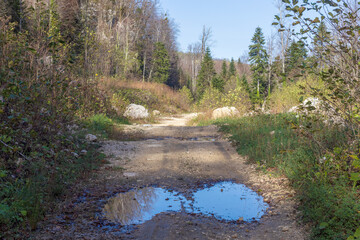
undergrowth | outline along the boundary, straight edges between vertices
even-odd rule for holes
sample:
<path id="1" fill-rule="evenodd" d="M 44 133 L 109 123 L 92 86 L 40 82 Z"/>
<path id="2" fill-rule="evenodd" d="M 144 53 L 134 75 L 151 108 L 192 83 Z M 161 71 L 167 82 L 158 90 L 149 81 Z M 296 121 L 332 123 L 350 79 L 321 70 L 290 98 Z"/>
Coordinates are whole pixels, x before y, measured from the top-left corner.
<path id="1" fill-rule="evenodd" d="M 295 115 L 287 114 L 263 115 L 238 119 L 224 119 L 211 122 L 217 124 L 223 132 L 228 133 L 231 139 L 236 145 L 239 154 L 248 156 L 250 162 L 257 163 L 265 169 L 275 169 L 277 173 L 287 176 L 297 193 L 304 222 L 312 223 L 311 239 L 352 239 L 357 236 L 356 230 L 360 225 L 360 189 L 358 184 L 351 179 L 351 168 L 347 167 L 346 159 L 343 158 L 346 147 L 346 129 L 327 126 L 319 122 L 311 127 L 317 130 L 311 135 L 315 138 L 311 141 L 305 136 L 299 132 L 296 126 L 310 124 L 305 122 L 301 122 Z M 318 144 L 326 145 L 328 149 L 321 149 Z"/>

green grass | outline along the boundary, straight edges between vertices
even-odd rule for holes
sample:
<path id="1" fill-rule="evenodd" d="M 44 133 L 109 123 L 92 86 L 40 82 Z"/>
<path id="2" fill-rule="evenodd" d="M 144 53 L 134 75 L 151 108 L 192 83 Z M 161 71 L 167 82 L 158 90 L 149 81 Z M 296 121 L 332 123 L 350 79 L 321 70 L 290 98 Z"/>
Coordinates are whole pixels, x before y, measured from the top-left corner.
<path id="1" fill-rule="evenodd" d="M 311 128 L 311 136 L 317 141 L 312 141 L 302 135 L 294 126 L 299 126 L 299 121 L 294 115 L 288 114 L 279 115 L 262 115 L 237 119 L 224 119 L 208 122 L 199 122 L 203 125 L 211 123 L 220 126 L 221 131 L 229 134 L 231 139 L 236 145 L 239 154 L 248 156 L 250 162 L 257 163 L 265 169 L 274 169 L 278 174 L 282 174 L 288 177 L 292 185 L 297 192 L 297 196 L 301 204 L 302 217 L 304 221 L 312 224 L 313 228 L 311 236 L 312 239 L 345 239 L 353 234 L 360 225 L 360 187 L 353 188 L 353 182 L 350 180 L 347 163 L 341 158 L 341 154 L 337 155 L 326 155 L 325 152 L 342 152 L 338 149 L 346 149 L 344 130 L 329 127 L 319 122 L 313 124 Z M 320 149 L 315 142 L 320 143 L 328 149 Z M 300 122 L 305 126 L 310 126 L 308 122 Z"/>
<path id="2" fill-rule="evenodd" d="M 84 121 L 84 123 L 87 128 L 91 133 L 100 135 L 104 138 L 109 138 L 112 134 L 114 130 L 114 127 L 116 127 L 120 125 L 126 125 L 130 124 L 129 120 L 125 119 L 127 118 L 122 118 L 118 117 L 110 118 L 104 114 L 96 114 L 89 118 Z"/>
<path id="3" fill-rule="evenodd" d="M 7 170 L 0 170 L 0 239 L 25 239 L 30 229 L 35 229 L 39 221 L 43 218 L 47 208 L 53 207 L 57 200 L 62 198 L 68 189 L 81 177 L 91 172 L 99 166 L 104 156 L 97 151 L 98 146 L 92 145 L 88 145 L 75 139 L 76 144 L 74 143 L 72 150 L 78 152 L 83 149 L 87 149 L 87 153 L 76 158 L 70 153 L 62 151 L 57 153 L 50 164 L 54 168 L 45 168 L 41 158 L 42 154 L 39 154 L 37 161 L 30 162 L 26 167 L 31 174 L 24 178 L 13 175 Z"/>

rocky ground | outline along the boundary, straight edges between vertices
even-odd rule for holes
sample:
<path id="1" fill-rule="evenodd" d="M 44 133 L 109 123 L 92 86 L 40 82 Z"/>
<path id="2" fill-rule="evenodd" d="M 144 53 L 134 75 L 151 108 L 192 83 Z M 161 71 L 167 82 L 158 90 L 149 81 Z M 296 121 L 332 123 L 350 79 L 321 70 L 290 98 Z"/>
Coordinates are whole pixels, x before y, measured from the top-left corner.
<path id="1" fill-rule="evenodd" d="M 66 199 L 55 209 L 48 213 L 45 219 L 33 234 L 32 239 L 259 239 L 294 240 L 306 239 L 306 232 L 303 226 L 298 224 L 297 217 L 296 203 L 293 198 L 295 193 L 288 187 L 287 179 L 279 177 L 271 177 L 255 170 L 256 166 L 247 164 L 245 158 L 237 154 L 235 150 L 227 140 L 223 138 L 214 126 L 202 127 L 190 127 L 185 124 L 194 115 L 182 115 L 177 117 L 163 118 L 159 124 L 129 126 L 124 130 L 129 133 L 135 133 L 142 138 L 137 141 L 106 141 L 101 143 L 103 152 L 108 156 L 109 163 L 104 165 L 101 170 L 97 171 L 89 180 L 78 185 Z M 155 186 L 176 191 L 185 195 L 208 184 L 225 180 L 229 180 L 244 184 L 264 197 L 270 207 L 265 215 L 257 222 L 228 222 L 198 214 L 190 214 L 183 211 L 162 213 L 157 215 L 150 220 L 140 225 L 124 226 L 113 223 L 105 219 L 102 210 L 108 199 L 119 193 L 123 193 L 130 190 L 150 186 Z"/>

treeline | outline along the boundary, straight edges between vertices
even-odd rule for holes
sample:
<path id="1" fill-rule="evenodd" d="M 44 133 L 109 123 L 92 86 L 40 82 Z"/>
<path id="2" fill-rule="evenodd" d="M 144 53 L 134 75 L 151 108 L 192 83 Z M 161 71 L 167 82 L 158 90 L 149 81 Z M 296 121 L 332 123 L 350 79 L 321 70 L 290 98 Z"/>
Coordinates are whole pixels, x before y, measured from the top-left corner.
<path id="1" fill-rule="evenodd" d="M 96 75 L 124 78 L 135 78 L 150 82 L 165 82 L 172 86 L 178 86 L 178 73 L 176 37 L 176 27 L 172 21 L 167 15 L 162 13 L 156 1 L 148 0 L 137 1 L 133 0 L 102 1 L 88 0 L 58 0 L 41 1 L 23 0 L 16 0 L 12 1 L 0 1 L 1 16 L 10 16 L 10 21 L 16 23 L 15 29 L 16 33 L 26 33 L 38 37 L 37 42 L 60 42 L 62 46 L 62 57 L 71 65 L 73 74 L 81 76 L 92 77 Z M 38 48 L 31 46 L 36 50 L 40 60 L 44 57 L 45 63 L 54 64 L 53 56 L 46 47 Z M 48 37 L 52 39 L 45 39 L 40 37 Z"/>

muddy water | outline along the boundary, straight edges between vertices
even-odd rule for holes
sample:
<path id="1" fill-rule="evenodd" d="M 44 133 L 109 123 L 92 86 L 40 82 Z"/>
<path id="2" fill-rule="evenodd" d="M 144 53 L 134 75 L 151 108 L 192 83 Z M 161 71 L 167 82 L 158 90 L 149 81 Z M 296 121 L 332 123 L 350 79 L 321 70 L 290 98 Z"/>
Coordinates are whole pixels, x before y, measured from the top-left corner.
<path id="1" fill-rule="evenodd" d="M 146 222 L 159 213 L 168 212 L 178 212 L 183 211 L 189 213 L 193 213 L 202 214 L 213 217 L 220 220 L 235 221 L 239 220 L 244 221 L 250 221 L 259 220 L 265 213 L 268 206 L 263 200 L 263 198 L 244 185 L 230 182 L 222 182 L 210 187 L 193 192 L 191 199 L 187 199 L 179 193 L 173 191 L 160 188 L 144 188 L 130 191 L 126 193 L 121 193 L 108 201 L 103 210 L 103 214 L 109 220 L 123 225 L 140 224 Z"/>

